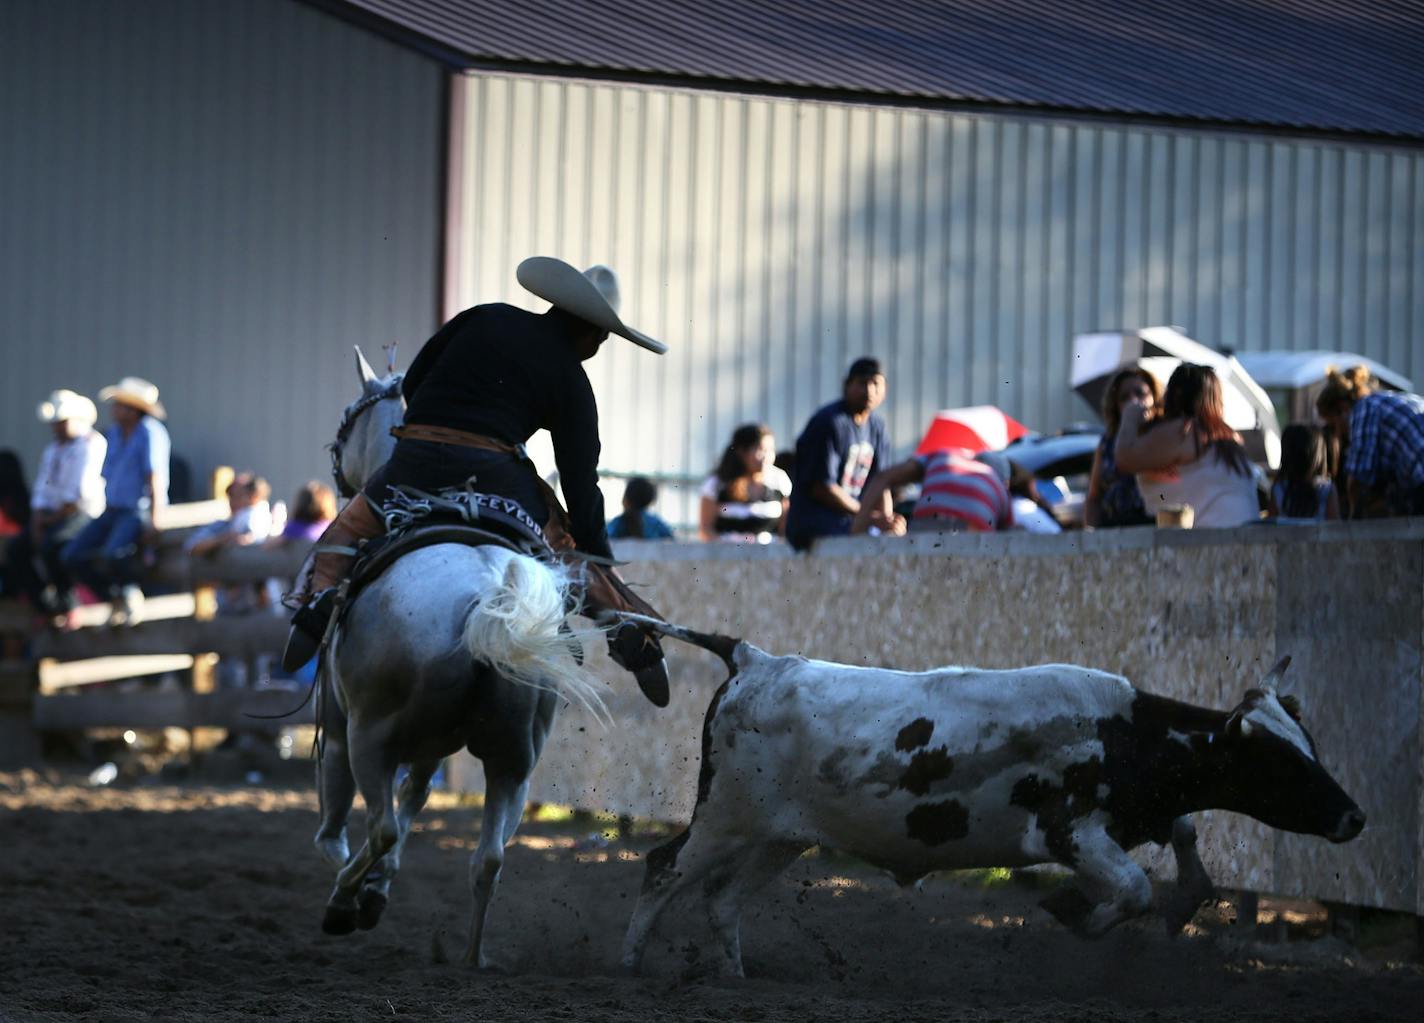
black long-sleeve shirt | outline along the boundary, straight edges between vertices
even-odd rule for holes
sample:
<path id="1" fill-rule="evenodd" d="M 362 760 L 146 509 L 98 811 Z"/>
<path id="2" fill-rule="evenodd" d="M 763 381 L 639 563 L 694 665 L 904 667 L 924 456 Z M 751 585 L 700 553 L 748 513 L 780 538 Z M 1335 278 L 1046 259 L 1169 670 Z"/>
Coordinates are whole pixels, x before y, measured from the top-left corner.
<path id="1" fill-rule="evenodd" d="M 540 316 L 503 303 L 473 307 L 455 316 L 426 343 L 406 373 L 402 389 L 407 403 L 406 423 L 442 426 L 485 435 L 513 444 L 524 444 L 539 428 L 551 431 L 560 480 L 572 523 L 572 535 L 579 549 L 596 555 L 611 556 L 596 469 L 601 449 L 596 404 L 590 382 L 573 347 L 571 335 L 579 322 L 554 309 Z"/>

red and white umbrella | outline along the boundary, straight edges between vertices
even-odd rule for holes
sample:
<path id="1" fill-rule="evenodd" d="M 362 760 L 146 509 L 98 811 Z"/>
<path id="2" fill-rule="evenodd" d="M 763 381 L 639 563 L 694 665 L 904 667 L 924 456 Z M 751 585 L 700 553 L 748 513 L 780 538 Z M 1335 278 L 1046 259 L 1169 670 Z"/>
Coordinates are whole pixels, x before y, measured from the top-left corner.
<path id="1" fill-rule="evenodd" d="M 950 448 L 962 448 L 976 453 L 984 451 L 999 450 L 1031 431 L 995 406 L 981 405 L 939 411 L 931 423 L 916 450 L 916 454 L 925 454 Z"/>

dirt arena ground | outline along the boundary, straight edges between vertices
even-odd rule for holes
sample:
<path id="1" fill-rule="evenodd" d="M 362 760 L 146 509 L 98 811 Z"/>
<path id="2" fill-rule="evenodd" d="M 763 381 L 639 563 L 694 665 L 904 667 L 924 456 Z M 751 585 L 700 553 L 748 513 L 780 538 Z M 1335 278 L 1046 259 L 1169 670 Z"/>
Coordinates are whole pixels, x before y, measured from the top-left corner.
<path id="1" fill-rule="evenodd" d="M 804 858 L 743 918 L 746 982 L 711 981 L 700 970 L 693 914 L 671 912 L 673 928 L 655 941 L 644 980 L 617 976 L 617 950 L 654 834 L 603 844 L 589 839 L 587 822 L 527 822 L 509 855 L 488 938 L 507 973 L 474 973 L 459 966 L 469 906 L 465 864 L 478 836 L 479 810 L 448 799 L 432 804 L 419 824 L 385 919 L 376 931 L 331 939 L 318 928 L 331 877 L 308 844 L 317 819 L 310 788 L 138 784 L 94 789 L 79 774 L 0 773 L 0 1020 L 342 1021 L 347 1020 L 716 1020 L 916 1023 L 926 1021 L 1418 1020 L 1424 1017 L 1424 976 L 1410 942 L 1361 950 L 1333 938 L 1275 945 L 1246 940 L 1207 910 L 1187 937 L 1168 942 L 1155 919 L 1124 927 L 1095 944 L 1073 939 L 1035 906 L 1042 893 L 1015 882 L 987 886 L 983 876 L 932 879 L 919 891 L 902 891 L 874 873 L 828 856 Z"/>

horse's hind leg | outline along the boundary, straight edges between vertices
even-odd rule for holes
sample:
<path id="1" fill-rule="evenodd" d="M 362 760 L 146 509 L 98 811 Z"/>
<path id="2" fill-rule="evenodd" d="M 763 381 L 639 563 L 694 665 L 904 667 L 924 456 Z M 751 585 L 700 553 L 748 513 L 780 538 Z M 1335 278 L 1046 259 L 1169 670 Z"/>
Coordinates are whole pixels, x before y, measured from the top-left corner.
<path id="1" fill-rule="evenodd" d="M 338 870 L 349 860 L 347 825 L 355 793 L 355 781 L 348 757 L 345 719 L 334 706 L 334 700 L 329 700 L 330 709 L 323 712 L 323 742 L 316 770 L 321 818 L 319 829 L 314 838 L 314 844 L 324 859 Z"/>
<path id="2" fill-rule="evenodd" d="M 481 948 L 488 909 L 497 888 L 504 857 L 505 846 L 511 840 L 521 821 L 529 785 L 528 773 L 515 777 L 494 774 L 487 762 L 486 775 L 485 807 L 479 844 L 470 861 L 470 884 L 474 900 L 469 943 L 465 957 L 466 964 L 486 968 L 489 964 Z"/>
<path id="3" fill-rule="evenodd" d="M 400 859 L 414 819 L 424 807 L 430 793 L 431 781 L 440 763 L 439 759 L 412 764 L 398 791 L 396 814 L 399 836 L 393 848 L 381 858 L 367 875 L 358 896 L 358 928 L 369 929 L 375 927 L 387 903 L 390 886 L 400 869 Z"/>
<path id="4" fill-rule="evenodd" d="M 400 837 L 398 820 L 393 803 L 394 774 L 396 765 L 389 754 L 392 721 L 386 720 L 374 727 L 357 725 L 348 728 L 351 768 L 366 805 L 367 819 L 367 840 L 338 874 L 335 887 L 328 901 L 322 925 L 326 933 L 345 934 L 355 929 L 358 921 L 358 896 L 365 878 L 375 864 L 395 846 Z"/>

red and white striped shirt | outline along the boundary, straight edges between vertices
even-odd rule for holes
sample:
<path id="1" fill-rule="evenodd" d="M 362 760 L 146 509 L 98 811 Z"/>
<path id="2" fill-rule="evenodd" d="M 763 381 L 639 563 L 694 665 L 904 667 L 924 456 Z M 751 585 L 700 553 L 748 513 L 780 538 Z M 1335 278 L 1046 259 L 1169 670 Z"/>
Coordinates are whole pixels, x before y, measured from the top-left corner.
<path id="1" fill-rule="evenodd" d="M 917 524 L 938 520 L 956 520 L 972 531 L 991 531 L 1010 528 L 1013 524 L 1012 503 L 1007 489 L 993 468 L 970 457 L 967 452 L 951 449 L 916 456 L 925 471 L 921 494 L 913 509 L 913 519 Z"/>

